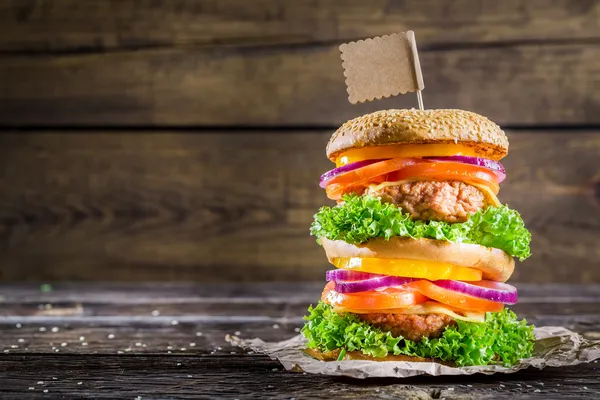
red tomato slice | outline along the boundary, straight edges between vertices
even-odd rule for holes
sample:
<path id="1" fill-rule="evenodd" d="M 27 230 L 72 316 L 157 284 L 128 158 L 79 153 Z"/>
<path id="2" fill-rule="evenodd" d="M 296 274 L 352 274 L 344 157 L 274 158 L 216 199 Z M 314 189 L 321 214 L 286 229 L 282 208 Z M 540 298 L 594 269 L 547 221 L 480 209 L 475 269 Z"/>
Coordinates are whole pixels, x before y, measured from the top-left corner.
<path id="1" fill-rule="evenodd" d="M 409 179 L 422 180 L 434 180 L 438 181 L 451 180 L 463 181 L 467 183 L 471 182 L 475 184 L 484 185 L 490 188 L 495 195 L 499 192 L 498 180 L 495 174 L 487 168 L 456 162 L 440 162 L 411 158 L 396 158 L 375 163 L 340 175 L 330 181 L 326 188 L 327 197 L 333 200 L 340 200 L 344 194 L 352 192 L 362 188 L 368 184 L 386 181 L 400 181 Z"/>
<path id="2" fill-rule="evenodd" d="M 413 178 L 442 181 L 443 180 L 455 180 L 475 183 L 487 186 L 496 194 L 499 192 L 499 186 L 497 178 L 495 174 L 487 168 L 456 162 L 427 162 L 416 165 L 411 165 L 389 174 L 386 181 L 398 181 Z"/>
<path id="3" fill-rule="evenodd" d="M 423 163 L 426 161 L 416 158 L 396 158 L 378 162 L 341 174 L 329 181 L 328 186 L 330 185 L 337 184 L 345 186 L 356 186 L 364 184 L 368 182 L 372 182 L 374 178 L 396 171 L 405 167 L 419 163 Z"/>
<path id="4" fill-rule="evenodd" d="M 373 311 L 407 307 L 423 303 L 429 300 L 422 294 L 409 288 L 387 288 L 381 291 L 373 291 L 354 293 L 348 293 L 342 294 L 334 290 L 335 282 L 329 282 L 325 287 L 320 300 L 335 307 L 340 307 L 348 309 L 373 310 Z"/>
<path id="5" fill-rule="evenodd" d="M 450 306 L 465 310 L 485 312 L 498 312 L 505 308 L 503 304 L 467 295 L 439 287 L 431 282 L 426 280 L 420 280 L 404 285 L 412 288 L 429 298 Z"/>

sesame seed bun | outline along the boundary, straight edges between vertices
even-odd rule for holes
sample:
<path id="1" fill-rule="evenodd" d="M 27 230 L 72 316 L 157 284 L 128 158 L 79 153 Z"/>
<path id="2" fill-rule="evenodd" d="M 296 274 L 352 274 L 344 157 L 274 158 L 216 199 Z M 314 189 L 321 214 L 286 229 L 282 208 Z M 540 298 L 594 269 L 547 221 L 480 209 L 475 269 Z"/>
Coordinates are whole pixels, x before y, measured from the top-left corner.
<path id="1" fill-rule="evenodd" d="M 455 366 L 456 363 L 429 358 L 425 358 L 414 356 L 389 354 L 383 357 L 375 357 L 362 353 L 362 351 L 346 351 L 342 358 L 344 360 L 358 360 L 381 361 L 389 361 L 426 362 L 437 362 L 449 366 Z M 318 360 L 325 361 L 338 361 L 341 349 L 337 349 L 327 352 L 322 352 L 316 349 L 304 349 L 303 352 Z"/>
<path id="2" fill-rule="evenodd" d="M 498 125 L 483 116 L 469 111 L 445 109 L 433 109 L 427 110 L 406 109 L 402 110 L 386 110 L 364 115 L 346 122 L 334 133 L 327 146 L 326 150 L 328 158 L 335 162 L 336 158 L 343 152 L 351 149 L 398 144 L 458 143 L 472 147 L 479 156 L 490 159 L 498 160 L 504 157 L 508 151 L 508 141 L 505 134 Z"/>
<path id="3" fill-rule="evenodd" d="M 502 282 L 508 280 L 514 271 L 515 265 L 514 259 L 510 255 L 499 249 L 485 247 L 477 244 L 453 243 L 445 241 L 429 239 L 416 239 L 401 237 L 393 237 L 388 240 L 381 238 L 372 239 L 363 244 L 356 245 L 350 244 L 342 240 L 331 240 L 324 238 L 320 239 L 330 262 L 337 258 L 359 257 L 360 258 L 411 259 L 444 262 L 459 266 L 473 268 L 482 271 L 484 279 Z"/>

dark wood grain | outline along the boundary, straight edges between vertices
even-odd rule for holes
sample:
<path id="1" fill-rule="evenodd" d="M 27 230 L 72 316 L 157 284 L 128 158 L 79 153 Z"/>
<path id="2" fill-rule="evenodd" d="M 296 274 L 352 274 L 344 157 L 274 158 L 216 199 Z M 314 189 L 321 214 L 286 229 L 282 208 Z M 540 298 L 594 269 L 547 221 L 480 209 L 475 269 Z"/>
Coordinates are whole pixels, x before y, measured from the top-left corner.
<path id="1" fill-rule="evenodd" d="M 117 132 L 82 135 L 78 133 L 37 133 L 0 135 L 0 254 L 2 279 L 10 281 L 29 280 L 192 280 L 197 281 L 322 279 L 327 263 L 322 250 L 307 233 L 313 214 L 322 205 L 331 204 L 317 184 L 318 176 L 333 165 L 324 157 L 324 146 L 331 132 L 283 132 L 268 133 L 162 134 Z M 533 257 L 518 266 L 513 279 L 530 282 L 599 282 L 600 201 L 594 195 L 598 179 L 599 135 L 593 133 L 562 132 L 539 132 L 510 134 L 511 152 L 504 162 L 509 175 L 500 192 L 500 199 L 520 211 L 533 235 Z"/>
<path id="2" fill-rule="evenodd" d="M 409 95 L 353 106 L 348 101 L 337 44 L 303 47 L 227 47 L 212 49 L 159 49 L 93 54 L 13 56 L 0 59 L 0 125 L 109 126 L 159 125 L 182 126 L 214 125 L 303 126 L 333 126 L 365 112 L 387 108 L 416 107 L 416 96 Z M 501 124 L 520 125 L 600 124 L 600 93 L 589 88 L 600 86 L 600 45 L 591 44 L 569 44 L 525 45 L 431 51 L 422 50 L 420 57 L 426 84 L 424 95 L 426 108 L 461 108 L 481 113 Z"/>
<path id="3" fill-rule="evenodd" d="M 3 301 L 0 306 L 4 313 L 0 318 L 0 397 L 8 399 L 38 398 L 50 396 L 104 398 L 267 398 L 425 398 L 468 399 L 491 398 L 595 398 L 600 395 L 599 370 L 597 362 L 566 368 L 528 369 L 515 374 L 506 375 L 396 379 L 377 379 L 361 381 L 288 372 L 276 361 L 232 347 L 223 340 L 226 333 L 235 333 L 243 337 L 259 337 L 269 341 L 281 340 L 297 334 L 303 311 L 283 309 L 272 316 L 280 319 L 255 319 L 270 313 L 269 305 L 278 302 L 292 306 L 318 294 L 319 283 L 295 283 L 229 284 L 225 285 L 151 284 L 65 284 L 55 285 L 50 292 L 41 292 L 36 285 L 0 285 Z M 519 314 L 539 325 L 564 325 L 595 340 L 600 337 L 600 309 L 587 307 L 596 304 L 600 294 L 600 286 L 554 285 L 519 285 L 520 293 Z M 168 304 L 175 310 L 174 303 L 205 305 L 217 299 L 245 305 L 246 309 L 230 316 L 229 322 L 206 308 L 178 317 L 176 325 L 161 318 L 169 315 L 142 315 L 126 306 L 147 302 L 157 308 Z M 36 302 L 55 305 L 78 301 L 82 308 L 91 311 L 79 316 L 47 315 L 44 323 L 39 322 L 40 315 L 19 314 L 20 309 Z M 118 314 L 107 317 L 94 312 L 100 304 L 125 307 Z M 42 307 L 44 313 L 55 308 Z"/>
<path id="4" fill-rule="evenodd" d="M 311 302 L 320 294 L 324 283 L 323 278 L 318 281 L 270 282 L 227 282 L 223 283 L 141 282 L 128 283 L 122 282 L 105 283 L 67 282 L 56 283 L 50 286 L 27 283 L 0 283 L 0 297 L 3 306 L 33 304 L 81 303 L 110 304 L 122 306 L 131 305 L 196 304 L 228 303 L 233 304 L 279 303 L 294 304 Z M 600 286 L 591 284 L 586 285 L 559 283 L 552 284 L 526 283 L 519 282 L 520 303 L 554 303 L 558 304 L 596 302 L 600 301 Z"/>
<path id="5" fill-rule="evenodd" d="M 528 0 L 507 2 L 458 0 L 443 4 L 433 0 L 419 1 L 403 1 L 385 0 L 366 2 L 348 0 L 338 1 L 301 1 L 269 0 L 254 1 L 234 0 L 217 1 L 205 0 L 137 1 L 129 0 L 108 1 L 94 0 L 84 2 L 73 0 L 57 0 L 47 3 L 1 0 L 0 5 L 0 25 L 3 33 L 0 37 L 0 51 L 84 51 L 176 46 L 223 45 L 268 45 L 340 42 L 411 29 L 415 30 L 423 46 L 462 43 L 485 43 L 502 41 L 547 40 L 584 40 L 599 37 L 598 22 L 600 7 L 595 0 Z"/>
<path id="6" fill-rule="evenodd" d="M 36 285 L 1 285 L 2 304 L 0 308 L 1 352 L 8 354 L 175 354 L 192 355 L 241 353 L 224 340 L 227 333 L 246 338 L 259 337 L 269 341 L 276 341 L 295 336 L 302 325 L 309 304 L 316 304 L 323 286 L 323 281 L 308 283 L 267 283 L 200 285 L 188 284 L 55 284 L 51 292 L 41 292 Z M 537 325 L 563 325 L 592 339 L 600 338 L 600 286 L 516 284 L 519 290 L 519 304 L 510 307 L 520 316 Z"/>
<path id="7" fill-rule="evenodd" d="M 600 383 L 596 377 L 600 370 L 597 363 L 558 369 L 526 370 L 514 375 L 498 376 L 441 377 L 434 379 L 425 377 L 402 380 L 380 379 L 358 381 L 349 379 L 315 376 L 283 371 L 277 362 L 261 356 L 226 355 L 153 357 L 135 356 L 102 356 L 84 355 L 76 356 L 0 355 L 0 373 L 3 383 L 0 390 L 3 399 L 19 399 L 41 397 L 47 389 L 47 396 L 69 396 L 95 398 L 175 398 L 201 398 L 206 399 L 237 398 L 242 399 L 259 398 L 263 399 L 300 398 L 328 399 L 335 397 L 363 399 L 367 398 L 466 399 L 495 398 L 499 399 L 526 398 L 595 398 L 600 395 Z"/>

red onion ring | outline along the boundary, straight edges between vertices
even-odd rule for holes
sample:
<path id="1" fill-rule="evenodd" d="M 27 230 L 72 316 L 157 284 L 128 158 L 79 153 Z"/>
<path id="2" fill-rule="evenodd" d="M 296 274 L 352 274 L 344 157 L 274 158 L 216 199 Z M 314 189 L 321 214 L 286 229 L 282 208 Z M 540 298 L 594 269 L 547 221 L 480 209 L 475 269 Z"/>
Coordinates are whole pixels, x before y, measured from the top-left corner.
<path id="1" fill-rule="evenodd" d="M 385 276 L 385 275 L 364 272 L 358 271 L 339 269 L 332 270 L 326 271 L 326 281 L 342 282 L 349 281 L 356 281 Z"/>
<path id="2" fill-rule="evenodd" d="M 342 166 L 329 171 L 324 173 L 320 178 L 319 186 L 322 188 L 326 187 L 327 183 L 337 176 L 342 174 L 383 160 L 379 159 L 376 159 L 374 160 L 365 160 L 359 161 Z"/>
<path id="3" fill-rule="evenodd" d="M 375 274 L 355 271 L 339 270 L 326 271 L 326 280 L 335 282 L 335 290 L 340 293 L 352 293 L 370 291 L 384 287 L 399 286 L 412 282 L 419 279 L 413 278 L 408 278 Z"/>
<path id="4" fill-rule="evenodd" d="M 506 304 L 516 304 L 518 300 L 518 296 L 517 289 L 513 286 L 506 283 L 484 280 L 474 283 L 468 283 L 460 281 L 450 280 L 438 280 L 432 282 L 439 287 L 467 295 L 483 299 Z"/>
<path id="5" fill-rule="evenodd" d="M 497 161 L 484 158 L 465 156 L 449 156 L 447 157 L 424 157 L 424 159 L 434 160 L 439 161 L 452 161 L 483 167 L 491 170 L 495 173 L 498 178 L 498 184 L 505 180 L 506 176 L 506 171 L 502 164 Z"/>

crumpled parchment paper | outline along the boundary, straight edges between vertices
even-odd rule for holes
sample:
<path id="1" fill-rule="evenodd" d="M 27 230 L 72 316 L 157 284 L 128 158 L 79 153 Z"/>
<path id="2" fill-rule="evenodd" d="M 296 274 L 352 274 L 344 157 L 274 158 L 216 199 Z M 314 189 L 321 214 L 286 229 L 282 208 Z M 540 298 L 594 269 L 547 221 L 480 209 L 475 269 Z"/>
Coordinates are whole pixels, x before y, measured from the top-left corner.
<path id="1" fill-rule="evenodd" d="M 225 340 L 236 346 L 266 354 L 272 358 L 279 360 L 285 369 L 300 372 L 338 376 L 347 376 L 357 378 L 386 377 L 396 377 L 400 378 L 426 374 L 435 376 L 442 375 L 469 375 L 477 373 L 487 374 L 502 373 L 512 373 L 530 367 L 536 368 L 569 366 L 592 361 L 600 357 L 600 341 L 590 341 L 576 333 L 561 327 L 534 327 L 535 342 L 533 356 L 510 368 L 492 365 L 488 366 L 451 367 L 432 362 L 382 361 L 356 360 L 333 361 L 325 362 L 314 359 L 302 351 L 305 347 L 306 340 L 301 334 L 285 341 L 274 343 L 267 343 L 257 338 L 245 340 L 234 336 L 227 335 Z"/>

